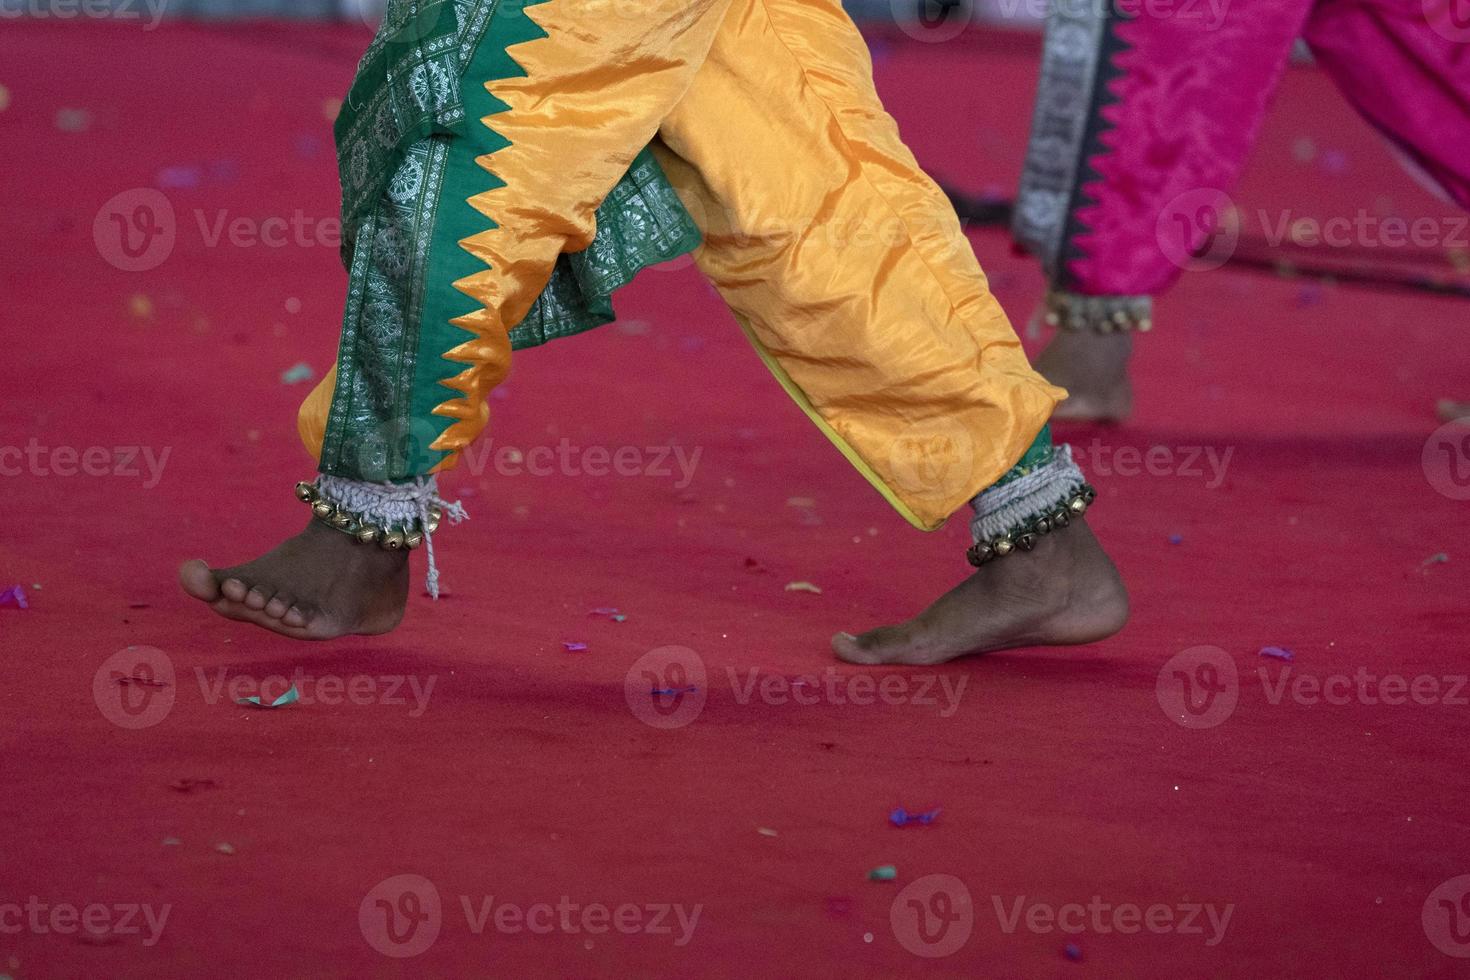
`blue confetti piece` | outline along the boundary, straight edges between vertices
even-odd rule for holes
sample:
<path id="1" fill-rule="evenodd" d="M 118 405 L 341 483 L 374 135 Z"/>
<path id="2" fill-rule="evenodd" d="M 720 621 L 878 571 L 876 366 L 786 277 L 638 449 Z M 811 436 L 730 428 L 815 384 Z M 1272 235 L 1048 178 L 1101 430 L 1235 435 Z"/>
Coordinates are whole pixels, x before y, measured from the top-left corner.
<path id="1" fill-rule="evenodd" d="M 1269 657 L 1278 659 L 1289 662 L 1294 661 L 1294 653 L 1288 649 L 1275 646 L 1268 646 L 1258 650 L 1258 655 L 1265 657 Z"/>
<path id="2" fill-rule="evenodd" d="M 683 693 L 689 693 L 697 691 L 697 687 L 693 686 L 678 688 L 655 688 L 651 690 L 651 695 L 658 696 L 670 696 Z"/>
<path id="3" fill-rule="evenodd" d="M 925 826 L 932 824 L 940 814 L 941 808 L 936 807 L 932 810 L 911 814 L 903 808 L 896 808 L 889 814 L 889 822 L 896 827 L 902 827 L 914 824 Z"/>
<path id="4" fill-rule="evenodd" d="M 1183 537 L 1177 534 L 1173 534 L 1169 536 L 1168 540 L 1171 545 L 1179 545 L 1183 543 Z"/>
<path id="5" fill-rule="evenodd" d="M 253 696 L 237 700 L 236 704 L 265 708 L 276 708 L 292 704 L 299 700 L 300 694 L 294 683 L 286 692 L 269 704 L 263 703 L 260 696 Z"/>
<path id="6" fill-rule="evenodd" d="M 1073 962 L 1080 962 L 1082 959 L 1082 952 L 1079 946 L 1074 943 L 1069 943 L 1064 946 L 1063 951 L 1066 958 Z"/>
<path id="7" fill-rule="evenodd" d="M 586 651 L 588 647 L 587 643 L 572 641 L 563 641 L 562 645 L 569 652 L 577 652 Z"/>

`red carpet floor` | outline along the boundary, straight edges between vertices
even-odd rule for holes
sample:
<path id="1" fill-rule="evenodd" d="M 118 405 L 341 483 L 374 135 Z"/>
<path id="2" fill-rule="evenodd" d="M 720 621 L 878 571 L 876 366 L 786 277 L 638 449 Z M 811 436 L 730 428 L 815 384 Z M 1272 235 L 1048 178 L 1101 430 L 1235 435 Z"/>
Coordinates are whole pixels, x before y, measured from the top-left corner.
<path id="1" fill-rule="evenodd" d="M 1420 462 L 1438 397 L 1470 394 L 1465 303 L 1224 271 L 1190 276 L 1160 304 L 1160 330 L 1139 345 L 1137 419 L 1122 429 L 1068 427 L 1102 493 L 1093 523 L 1130 583 L 1135 615 L 1123 635 L 1087 649 L 1017 651 L 933 670 L 889 670 L 877 704 L 858 671 L 831 665 L 827 636 L 904 617 L 964 575 L 962 525 L 928 536 L 906 528 L 788 403 L 709 290 L 688 270 L 651 272 L 622 296 L 620 326 L 522 355 L 495 409 L 494 448 L 634 447 L 643 476 L 460 472 L 448 481 L 474 519 L 440 538 L 447 599 L 414 598 L 404 628 L 383 638 L 300 645 L 205 615 L 174 588 L 181 557 L 236 561 L 260 552 L 303 520 L 289 485 L 310 473 L 292 421 L 306 386 L 281 382 L 293 366 L 330 364 L 344 279 L 328 237 L 338 201 L 324 103 L 342 92 L 368 36 L 361 28 L 6 24 L 0 39 L 0 142 L 6 383 L 0 445 L 35 452 L 0 478 L 0 587 L 23 584 L 30 608 L 0 605 L 0 644 L 11 678 L 0 690 L 0 973 L 11 977 L 386 976 L 1470 976 L 1462 876 L 1470 873 L 1467 653 L 1467 504 L 1435 491 Z M 915 148 L 936 172 L 975 191 L 1014 187 L 1034 83 L 1034 41 L 878 46 L 880 84 Z M 1416 188 L 1315 71 L 1292 70 L 1239 203 L 1274 215 L 1452 215 Z M 161 187 L 179 216 L 173 253 L 151 271 L 122 272 L 94 242 L 94 218 L 114 194 Z M 643 722 L 624 697 L 651 691 L 635 662 L 667 644 L 692 649 L 707 673 L 690 694 L 691 723 L 666 730 Z M 1224 650 L 1214 727 L 1182 727 L 1162 707 L 1182 692 L 1170 658 L 1199 645 Z M 1039 275 L 996 230 L 973 236 L 1001 299 L 1022 323 L 1039 293 Z M 219 222 L 299 216 L 284 246 L 210 239 Z M 302 671 L 302 702 L 270 711 L 236 705 L 260 680 Z M 889 810 L 943 808 L 932 826 L 890 827 Z M 690 481 L 656 462 L 673 447 L 697 459 Z M 140 669 L 108 659 L 131 644 L 160 651 Z M 1417 703 L 1394 684 L 1433 677 Z M 1268 644 L 1295 651 L 1293 664 L 1257 655 Z M 892 864 L 896 881 L 868 881 L 869 870 Z"/>

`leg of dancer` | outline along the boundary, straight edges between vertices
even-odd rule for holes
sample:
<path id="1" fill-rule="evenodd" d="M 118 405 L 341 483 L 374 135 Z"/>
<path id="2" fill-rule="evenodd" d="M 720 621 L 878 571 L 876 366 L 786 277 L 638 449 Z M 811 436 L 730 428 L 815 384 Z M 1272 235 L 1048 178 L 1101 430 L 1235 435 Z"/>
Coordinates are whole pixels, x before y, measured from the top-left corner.
<path id="1" fill-rule="evenodd" d="M 1115 632 L 1127 614 L 1118 575 L 1080 518 L 1092 496 L 1065 448 L 1053 450 L 1045 423 L 1061 393 L 1030 370 L 941 193 L 917 168 L 873 94 L 865 48 L 837 1 L 735 0 L 715 37 L 700 34 L 699 64 L 667 106 L 640 84 L 621 94 L 662 129 L 664 163 L 707 238 L 699 259 L 780 382 L 860 471 L 916 526 L 935 527 L 974 497 L 975 574 L 911 623 L 833 640 L 840 655 L 858 662 L 931 662 L 986 649 L 1037 643 L 1086 642 Z M 595 193 L 566 194 L 555 177 L 584 156 L 607 163 L 600 178 L 608 187 L 653 133 L 631 127 L 626 145 L 613 152 L 589 98 L 587 51 L 578 62 L 557 47 L 595 38 L 594 23 L 560 0 L 530 8 L 548 36 L 515 49 L 526 78 L 489 86 L 511 109 L 488 120 L 509 145 L 484 161 L 505 186 L 473 200 L 501 225 L 466 242 L 491 268 L 454 281 L 484 307 L 464 323 L 482 327 L 473 342 L 444 356 L 471 364 L 460 376 L 441 370 L 434 383 L 466 394 L 445 406 L 410 398 L 398 424 L 410 431 L 436 416 L 454 421 L 432 440 L 407 438 L 406 460 L 394 462 L 394 440 L 352 439 L 349 424 L 362 397 L 343 377 L 352 363 L 347 338 L 328 410 L 307 405 L 305 430 L 315 440 L 314 418 L 326 414 L 319 483 L 306 491 L 326 519 L 373 532 L 384 510 L 399 506 L 397 527 L 412 538 L 432 527 L 432 486 L 402 482 L 441 465 L 483 425 L 483 393 L 503 372 L 507 325 L 523 322 L 558 257 L 589 242 Z M 222 612 L 297 636 L 324 636 L 388 626 L 402 613 L 402 588 L 328 564 L 306 561 L 290 542 L 283 550 L 241 568 L 215 571 L 191 562 L 182 571 L 186 589 Z M 395 614 L 369 624 L 326 598 L 375 589 L 390 595 Z M 360 547 L 340 531 L 311 527 L 312 548 Z M 591 132 L 586 145 L 556 147 L 557 121 Z M 668 37 L 660 37 L 634 65 L 669 61 Z M 578 64 L 580 83 L 565 93 L 552 74 Z M 678 36 L 685 45 L 709 24 L 690 14 Z M 419 330 L 431 333 L 441 314 L 426 297 Z M 446 349 L 419 339 L 419 365 Z M 511 217 L 563 235 L 532 234 L 512 226 Z M 377 410 L 366 431 L 380 435 L 383 412 Z M 403 370 L 367 369 L 367 381 Z M 513 84 L 537 86 L 523 99 Z"/>
<path id="2" fill-rule="evenodd" d="M 1453 5 L 1436 7 L 1409 0 L 1294 0 L 1157 16 L 1124 17 L 1117 12 L 1058 3 L 1049 15 L 1043 72 L 1015 223 L 1016 239 L 1042 260 L 1050 286 L 1043 314 L 1060 331 L 1036 363 L 1039 371 L 1071 393 L 1057 417 L 1120 419 L 1132 410 L 1127 368 L 1135 332 L 1152 326 L 1152 298 L 1170 287 L 1224 218 L 1225 195 L 1238 180 L 1297 36 L 1304 36 L 1318 59 L 1363 116 L 1403 152 L 1409 165 L 1447 198 L 1470 207 L 1470 63 L 1462 55 L 1470 31 L 1452 20 Z"/>

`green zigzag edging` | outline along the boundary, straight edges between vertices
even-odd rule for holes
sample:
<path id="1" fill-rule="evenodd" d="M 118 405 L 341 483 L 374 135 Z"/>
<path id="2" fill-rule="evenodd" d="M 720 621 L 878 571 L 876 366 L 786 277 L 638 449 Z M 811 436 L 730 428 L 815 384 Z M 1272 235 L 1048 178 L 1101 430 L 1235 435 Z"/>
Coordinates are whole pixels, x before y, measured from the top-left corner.
<path id="1" fill-rule="evenodd" d="M 469 125 L 483 124 L 469 137 L 451 140 L 426 278 L 428 284 L 455 283 L 485 269 L 487 264 L 460 245 L 467 238 L 499 226 L 467 201 L 472 197 L 505 186 L 504 181 L 478 164 L 477 158 L 503 150 L 512 144 L 488 124 L 487 118 L 510 110 L 510 106 L 488 91 L 486 83 L 527 76 L 525 69 L 509 54 L 509 47 L 548 37 L 545 31 L 528 16 L 525 9 L 556 0 L 510 0 L 495 10 L 485 36 L 465 69 L 463 100 Z M 441 383 L 463 372 L 470 365 L 445 358 L 444 354 L 474 338 L 475 334 L 450 322 L 475 311 L 478 307 L 461 305 L 465 296 L 456 289 L 430 288 L 426 292 L 420 324 L 420 349 L 438 354 L 418 361 L 411 398 L 411 418 L 430 419 L 437 428 L 435 439 L 458 420 L 431 414 L 436 407 L 463 395 Z M 415 472 L 424 472 L 449 454 L 424 448 L 424 452 L 432 458 L 427 466 L 414 465 Z M 457 247 L 442 247 L 452 241 Z"/>

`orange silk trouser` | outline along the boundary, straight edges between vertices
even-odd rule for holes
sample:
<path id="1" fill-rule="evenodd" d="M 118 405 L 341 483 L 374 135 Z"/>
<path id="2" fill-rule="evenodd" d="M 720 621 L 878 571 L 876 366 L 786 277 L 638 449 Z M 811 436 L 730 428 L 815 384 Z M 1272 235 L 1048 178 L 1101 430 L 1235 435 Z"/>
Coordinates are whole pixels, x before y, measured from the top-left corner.
<path id="1" fill-rule="evenodd" d="M 524 9 L 547 35 L 509 49 L 525 76 L 487 82 L 486 89 L 510 108 L 482 121 L 510 144 L 478 160 L 487 172 L 486 190 L 468 199 L 494 226 L 459 242 L 487 268 L 443 286 L 473 297 L 473 313 L 451 320 L 471 338 L 442 356 L 463 370 L 444 381 L 445 399 L 432 413 L 451 421 L 431 447 L 446 454 L 436 469 L 446 469 L 487 424 L 487 393 L 509 372 L 509 336 L 547 285 L 559 255 L 586 250 L 596 234 L 595 211 L 636 158 L 650 144 L 705 240 L 695 258 L 778 381 L 855 467 L 915 526 L 933 529 L 1022 458 L 1065 393 L 1033 372 L 943 193 L 919 168 L 873 89 L 869 51 L 838 0 L 547 0 Z M 309 447 L 319 453 L 335 383 L 331 375 L 303 405 L 300 428 Z"/>

